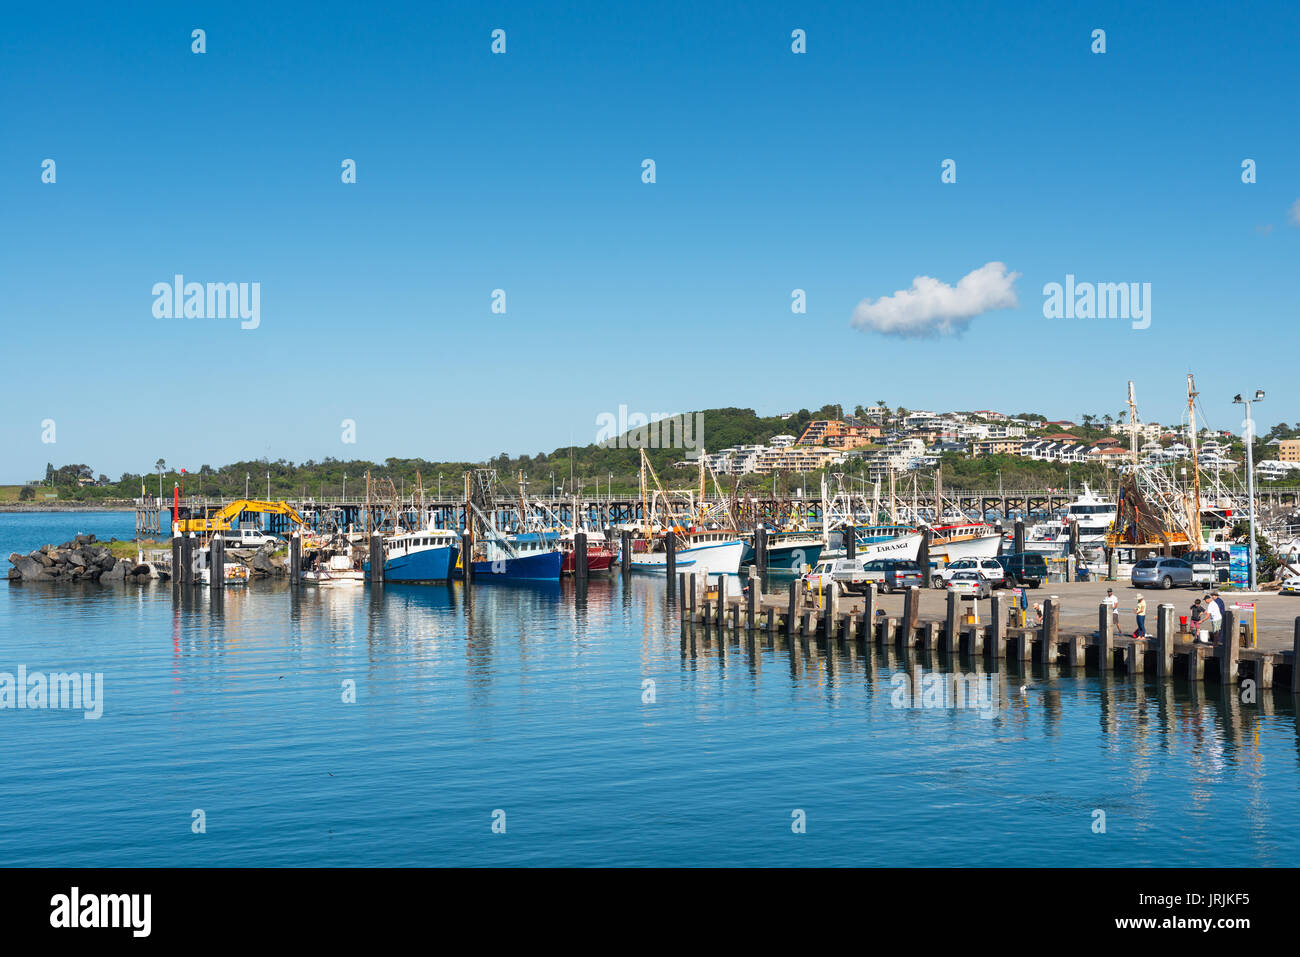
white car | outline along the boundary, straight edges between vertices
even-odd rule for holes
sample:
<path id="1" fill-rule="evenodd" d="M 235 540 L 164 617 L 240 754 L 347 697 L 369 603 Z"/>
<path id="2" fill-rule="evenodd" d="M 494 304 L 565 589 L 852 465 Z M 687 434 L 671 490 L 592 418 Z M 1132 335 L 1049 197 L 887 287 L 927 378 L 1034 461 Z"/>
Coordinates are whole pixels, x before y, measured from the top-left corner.
<path id="1" fill-rule="evenodd" d="M 952 562 L 933 574 L 931 584 L 937 588 L 944 588 L 955 575 L 965 572 L 975 572 L 990 585 L 990 589 L 1004 587 L 1006 583 L 1006 572 L 1001 563 L 991 558 L 967 558 Z"/>
<path id="2" fill-rule="evenodd" d="M 1280 594 L 1296 595 L 1300 595 L 1300 576 L 1293 576 L 1288 578 L 1283 582 L 1280 590 Z"/>

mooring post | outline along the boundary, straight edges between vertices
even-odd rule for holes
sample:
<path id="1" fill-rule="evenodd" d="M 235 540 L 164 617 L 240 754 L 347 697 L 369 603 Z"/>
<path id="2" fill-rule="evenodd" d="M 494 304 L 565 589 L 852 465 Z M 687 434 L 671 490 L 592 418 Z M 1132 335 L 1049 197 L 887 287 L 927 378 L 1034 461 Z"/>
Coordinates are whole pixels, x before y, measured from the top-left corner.
<path id="1" fill-rule="evenodd" d="M 697 582 L 695 573 L 691 572 L 688 577 L 689 599 L 688 597 L 690 618 L 692 622 L 697 621 Z"/>
<path id="2" fill-rule="evenodd" d="M 574 568 L 575 582 L 579 584 L 587 584 L 589 570 L 587 540 L 587 534 L 585 529 L 579 528 L 574 537 Z M 670 571 L 669 589 L 671 593 L 672 587 L 671 572 Z"/>
<path id="3" fill-rule="evenodd" d="M 290 538 L 289 559 L 289 580 L 291 585 L 298 585 L 301 580 L 301 569 L 302 565 L 301 556 L 301 533 L 299 529 L 295 529 Z"/>
<path id="4" fill-rule="evenodd" d="M 174 528 L 172 537 L 171 546 L 172 559 L 171 560 L 171 573 L 172 581 L 174 585 L 181 583 L 180 573 L 181 565 L 183 560 L 182 553 L 183 548 L 182 543 L 182 538 L 178 530 Z"/>
<path id="5" fill-rule="evenodd" d="M 1013 545 L 1015 554 L 1020 555 L 1024 553 L 1025 543 L 1025 523 L 1023 518 L 1017 518 L 1014 523 L 1013 536 Z"/>
<path id="6" fill-rule="evenodd" d="M 863 628 L 864 637 L 868 643 L 876 639 L 876 602 L 877 596 L 875 582 L 869 582 L 866 587 L 864 593 Z"/>
<path id="7" fill-rule="evenodd" d="M 1103 601 L 1099 603 L 1098 616 L 1098 667 L 1103 673 L 1110 671 L 1113 667 L 1114 636 L 1113 627 L 1113 616 L 1110 604 Z"/>
<path id="8" fill-rule="evenodd" d="M 182 582 L 188 585 L 194 583 L 194 558 L 195 532 L 190 532 L 185 538 L 183 544 L 183 553 L 182 557 L 183 575 Z"/>
<path id="9" fill-rule="evenodd" d="M 1167 678 L 1171 676 L 1173 671 L 1175 640 L 1174 620 L 1175 606 L 1170 603 L 1162 603 L 1157 610 L 1157 627 L 1158 651 L 1156 673 L 1159 678 Z"/>
<path id="10" fill-rule="evenodd" d="M 1239 675 L 1240 612 L 1236 609 L 1229 609 L 1223 614 L 1218 651 L 1220 682 L 1225 685 L 1237 684 Z"/>
<path id="11" fill-rule="evenodd" d="M 1006 602 L 1006 595 L 994 594 L 991 599 L 991 625 L 988 632 L 988 644 L 992 646 L 985 648 L 995 662 L 1000 660 L 1003 654 L 1006 632 L 1007 615 Z"/>
<path id="12" fill-rule="evenodd" d="M 215 592 L 224 587 L 225 541 L 223 534 L 215 533 L 209 543 L 209 586 Z"/>
<path id="13" fill-rule="evenodd" d="M 946 596 L 947 601 L 945 625 L 945 639 L 950 652 L 960 647 L 959 628 L 958 620 L 959 616 L 959 597 L 956 591 L 950 589 Z"/>
<path id="14" fill-rule="evenodd" d="M 827 599 L 825 613 L 823 619 L 823 632 L 828 640 L 833 638 L 838 622 L 838 602 L 839 584 L 832 580 L 827 589 Z"/>
<path id="15" fill-rule="evenodd" d="M 1291 680 L 1291 688 L 1293 695 L 1300 695 L 1300 615 L 1295 620 L 1293 640 Z"/>
<path id="16" fill-rule="evenodd" d="M 904 647 L 911 647 L 915 641 L 919 619 L 919 611 L 920 589 L 916 586 L 908 586 L 905 595 L 904 604 L 903 627 L 905 628 Z"/>
<path id="17" fill-rule="evenodd" d="M 843 530 L 846 559 L 851 560 L 856 560 L 856 530 L 854 525 L 850 523 Z"/>
<path id="18" fill-rule="evenodd" d="M 726 578 L 726 574 L 719 574 L 718 579 L 717 589 L 716 620 L 720 630 L 725 622 L 725 611 L 727 587 Z"/>
<path id="19" fill-rule="evenodd" d="M 766 574 L 768 557 L 767 552 L 767 531 L 762 522 L 755 527 L 754 540 L 755 559 L 754 566 L 762 574 Z"/>
<path id="20" fill-rule="evenodd" d="M 1043 664 L 1048 665 L 1055 663 L 1057 655 L 1059 640 L 1059 624 L 1060 612 L 1059 597 L 1051 596 L 1044 601 L 1044 622 L 1041 635 L 1040 650 L 1040 659 Z"/>
<path id="21" fill-rule="evenodd" d="M 1079 529 L 1077 521 L 1069 521 L 1068 525 L 1069 531 L 1067 562 L 1067 581 L 1075 581 L 1076 572 L 1079 550 Z"/>
<path id="22" fill-rule="evenodd" d="M 678 572 L 679 586 L 679 591 L 683 598 L 681 606 L 681 613 L 683 621 L 687 620 L 691 613 L 693 602 L 689 602 L 687 598 L 687 574 L 684 572 Z"/>
<path id="23" fill-rule="evenodd" d="M 788 610 L 785 623 L 785 630 L 787 637 L 793 636 L 795 632 L 795 623 L 801 601 L 801 594 L 802 580 L 798 579 L 789 583 Z"/>
<path id="24" fill-rule="evenodd" d="M 676 552 L 677 544 L 675 531 L 670 529 L 665 536 L 666 569 L 671 588 L 671 582 L 676 572 Z"/>
<path id="25" fill-rule="evenodd" d="M 922 529 L 922 537 L 919 547 L 917 560 L 922 576 L 924 587 L 930 587 L 932 575 L 930 565 L 931 530 L 928 526 Z"/>
<path id="26" fill-rule="evenodd" d="M 620 531 L 620 561 L 621 571 L 624 576 L 629 575 L 631 567 L 632 545 L 632 533 L 627 530 Z"/>
<path id="27" fill-rule="evenodd" d="M 466 586 L 473 586 L 474 572 L 472 558 L 472 533 L 467 527 L 461 534 L 461 557 L 463 573 L 463 579 Z M 372 536 L 372 556 L 375 554 L 374 547 L 374 539 Z M 372 557 L 371 566 L 373 571 L 375 564 Z M 379 553 L 382 557 L 382 542 Z M 372 577 L 372 581 L 377 582 L 380 580 Z"/>
<path id="28" fill-rule="evenodd" d="M 373 532 L 370 537 L 369 555 L 370 559 L 370 580 L 372 584 L 382 584 L 384 580 L 384 556 L 383 535 L 378 532 Z M 462 538 L 466 582 L 472 577 L 471 567 L 469 561 L 468 546 L 469 532 L 465 531 Z"/>
<path id="29" fill-rule="evenodd" d="M 747 631 L 752 635 L 756 628 L 756 617 L 757 599 L 760 592 L 758 572 L 756 566 L 750 566 L 749 585 L 746 598 Z"/>

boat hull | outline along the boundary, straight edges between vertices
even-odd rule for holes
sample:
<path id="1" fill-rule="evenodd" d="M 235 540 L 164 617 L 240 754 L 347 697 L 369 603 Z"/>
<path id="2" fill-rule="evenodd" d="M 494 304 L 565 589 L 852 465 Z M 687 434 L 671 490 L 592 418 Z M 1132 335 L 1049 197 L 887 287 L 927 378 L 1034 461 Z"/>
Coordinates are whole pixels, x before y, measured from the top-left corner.
<path id="1" fill-rule="evenodd" d="M 606 548 L 593 548 L 589 546 L 587 552 L 588 572 L 606 572 L 610 570 L 615 558 L 614 552 Z M 576 566 L 576 551 L 565 551 L 561 571 L 565 575 L 575 574 Z"/>
<path id="2" fill-rule="evenodd" d="M 773 572 L 801 572 L 805 566 L 814 566 L 819 561 L 825 546 L 822 542 L 812 543 L 768 546 L 767 569 Z"/>
<path id="3" fill-rule="evenodd" d="M 423 549 L 387 559 L 384 564 L 384 578 L 386 583 L 436 583 L 448 581 L 452 578 L 459 549 L 453 546 L 446 546 Z"/>
<path id="4" fill-rule="evenodd" d="M 472 563 L 473 573 L 476 581 L 559 581 L 564 558 L 563 553 L 556 550 L 493 561 L 476 561 Z"/>
<path id="5" fill-rule="evenodd" d="M 738 574 L 745 543 L 740 541 L 714 543 L 682 549 L 675 553 L 676 569 L 705 575 Z M 662 552 L 636 553 L 631 560 L 632 570 L 660 574 L 666 574 L 667 555 Z"/>
<path id="6" fill-rule="evenodd" d="M 988 534 L 945 543 L 931 543 L 931 559 L 940 559 L 948 563 L 963 559 L 974 558 L 992 558 L 997 556 L 1001 545 L 1001 535 L 994 532 Z"/>

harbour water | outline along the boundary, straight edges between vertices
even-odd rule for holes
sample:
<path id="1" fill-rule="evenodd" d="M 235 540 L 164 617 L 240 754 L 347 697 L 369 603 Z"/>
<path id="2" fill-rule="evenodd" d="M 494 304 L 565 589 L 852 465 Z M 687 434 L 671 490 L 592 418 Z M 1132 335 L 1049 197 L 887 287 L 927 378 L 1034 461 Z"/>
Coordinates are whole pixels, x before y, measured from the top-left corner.
<path id="1" fill-rule="evenodd" d="M 1300 733 L 1293 697 L 1284 688 L 1251 705 L 1217 687 L 1042 672 L 996 674 L 999 705 L 990 718 L 971 708 L 895 708 L 900 657 L 803 641 L 802 651 L 698 634 L 687 647 L 662 579 L 595 577 L 581 603 L 570 586 L 480 586 L 468 602 L 461 586 L 324 589 L 263 582 L 228 591 L 218 613 L 200 588 L 174 599 L 172 587 L 0 585 L 0 670 L 102 672 L 103 717 L 67 710 L 0 710 L 0 866 L 500 865 L 1295 866 L 1300 860 Z M 0 515 L 0 556 L 89 533 L 130 538 L 132 514 Z M 910 666 L 942 671 L 945 662 L 912 659 Z"/>

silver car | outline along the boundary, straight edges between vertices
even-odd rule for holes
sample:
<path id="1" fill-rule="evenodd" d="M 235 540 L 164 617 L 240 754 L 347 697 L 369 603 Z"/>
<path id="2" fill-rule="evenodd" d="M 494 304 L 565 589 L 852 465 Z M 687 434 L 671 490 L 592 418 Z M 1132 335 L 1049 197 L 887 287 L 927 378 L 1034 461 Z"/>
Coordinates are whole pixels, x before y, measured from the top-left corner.
<path id="1" fill-rule="evenodd" d="M 1177 586 L 1189 586 L 1196 583 L 1196 574 L 1192 565 L 1183 559 L 1163 558 L 1143 559 L 1135 564 L 1131 576 L 1131 583 L 1136 588 L 1152 587 L 1156 586 L 1167 589 Z"/>

